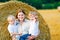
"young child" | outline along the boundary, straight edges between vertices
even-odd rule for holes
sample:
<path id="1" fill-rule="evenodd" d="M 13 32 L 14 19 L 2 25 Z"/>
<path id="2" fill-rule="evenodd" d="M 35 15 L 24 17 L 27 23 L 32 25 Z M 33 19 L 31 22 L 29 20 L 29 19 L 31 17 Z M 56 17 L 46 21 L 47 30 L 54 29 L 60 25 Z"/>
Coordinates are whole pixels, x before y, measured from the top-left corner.
<path id="1" fill-rule="evenodd" d="M 20 39 L 22 39 L 27 40 L 25 39 L 29 40 L 33 40 L 38 36 L 39 32 L 39 27 L 38 29 L 39 23 L 37 17 L 38 19 L 38 17 L 36 13 L 37 12 L 30 12 L 29 15 L 29 20 L 30 18 L 29 23 L 29 34 L 22 35 Z"/>
<path id="2" fill-rule="evenodd" d="M 12 40 L 19 40 L 18 28 L 17 26 L 15 17 L 13 15 L 9 15 L 7 19 L 8 23 L 9 23 L 8 26 L 8 30 L 12 38 Z"/>
<path id="3" fill-rule="evenodd" d="M 32 11 L 32 12 L 29 13 L 30 25 L 29 34 L 31 34 L 31 37 L 30 35 L 29 40 L 33 39 L 31 40 L 33 40 L 38 36 L 39 32 L 39 27 L 38 29 L 39 23 L 37 13 Z"/>

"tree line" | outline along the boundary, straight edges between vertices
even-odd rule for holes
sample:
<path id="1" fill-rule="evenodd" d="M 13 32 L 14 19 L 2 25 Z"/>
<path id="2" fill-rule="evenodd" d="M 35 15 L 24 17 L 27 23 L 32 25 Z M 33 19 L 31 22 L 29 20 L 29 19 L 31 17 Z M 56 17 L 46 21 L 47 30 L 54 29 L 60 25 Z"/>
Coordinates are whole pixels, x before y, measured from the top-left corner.
<path id="1" fill-rule="evenodd" d="M 16 1 L 21 1 L 30 5 L 38 9 L 50 9 L 57 8 L 57 6 L 60 6 L 60 0 L 15 0 Z M 0 2 L 4 2 L 9 1 L 11 0 L 0 0 Z M 13 1 L 14 1 L 14 0 L 13 0 Z"/>

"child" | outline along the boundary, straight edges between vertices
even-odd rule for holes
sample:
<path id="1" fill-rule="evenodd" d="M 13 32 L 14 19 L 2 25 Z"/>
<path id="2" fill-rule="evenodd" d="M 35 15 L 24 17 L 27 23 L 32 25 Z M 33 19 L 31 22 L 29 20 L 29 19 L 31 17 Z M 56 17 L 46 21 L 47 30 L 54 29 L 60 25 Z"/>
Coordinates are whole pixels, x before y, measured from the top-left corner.
<path id="1" fill-rule="evenodd" d="M 33 40 L 38 36 L 39 32 L 39 27 L 38 29 L 39 23 L 37 13 L 32 11 L 32 12 L 29 13 L 30 25 L 29 34 L 31 34 L 31 37 L 30 35 L 29 40 L 33 39 L 31 40 Z"/>
<path id="2" fill-rule="evenodd" d="M 17 26 L 15 17 L 13 15 L 9 15 L 7 19 L 8 23 L 9 23 L 8 28 L 8 30 L 12 38 L 12 40 L 19 40 L 18 28 Z"/>
<path id="3" fill-rule="evenodd" d="M 30 12 L 29 15 L 29 20 L 30 18 L 29 25 L 29 34 L 22 35 L 20 39 L 21 40 L 22 39 L 27 40 L 25 39 L 29 40 L 33 40 L 37 37 L 39 33 L 39 28 L 38 30 L 39 21 L 38 23 L 36 12 Z"/>

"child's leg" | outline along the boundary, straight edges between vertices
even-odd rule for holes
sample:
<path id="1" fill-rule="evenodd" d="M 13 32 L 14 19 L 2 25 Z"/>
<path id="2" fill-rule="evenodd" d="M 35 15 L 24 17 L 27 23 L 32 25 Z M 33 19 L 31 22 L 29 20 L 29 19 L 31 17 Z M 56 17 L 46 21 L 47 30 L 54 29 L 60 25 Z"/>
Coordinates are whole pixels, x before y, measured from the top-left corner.
<path id="1" fill-rule="evenodd" d="M 16 40 L 16 38 L 14 37 L 12 37 L 12 40 Z"/>

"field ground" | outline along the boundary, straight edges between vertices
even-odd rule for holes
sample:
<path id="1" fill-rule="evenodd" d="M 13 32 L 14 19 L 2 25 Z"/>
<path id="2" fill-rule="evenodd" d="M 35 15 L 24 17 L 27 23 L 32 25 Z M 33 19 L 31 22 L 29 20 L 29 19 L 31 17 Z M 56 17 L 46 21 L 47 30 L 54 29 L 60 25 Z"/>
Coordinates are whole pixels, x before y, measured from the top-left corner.
<path id="1" fill-rule="evenodd" d="M 51 40 L 60 40 L 60 12 L 59 11 L 54 9 L 55 10 L 38 10 L 39 13 L 40 11 L 40 13 L 48 25 L 50 30 L 51 38 Z"/>

